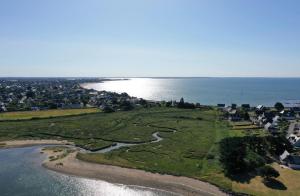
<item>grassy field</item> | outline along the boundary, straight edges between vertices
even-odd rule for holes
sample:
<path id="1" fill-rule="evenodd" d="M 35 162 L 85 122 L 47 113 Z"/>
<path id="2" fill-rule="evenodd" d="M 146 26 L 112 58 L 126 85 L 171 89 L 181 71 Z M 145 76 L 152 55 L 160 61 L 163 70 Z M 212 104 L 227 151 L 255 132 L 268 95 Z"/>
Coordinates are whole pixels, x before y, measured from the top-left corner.
<path id="1" fill-rule="evenodd" d="M 250 184 L 235 182 L 225 176 L 219 160 L 219 153 L 218 142 L 222 139 L 228 137 L 251 135 L 265 135 L 265 133 L 258 129 L 248 130 L 242 130 L 232 129 L 232 125 L 224 121 L 220 121 L 218 110 L 189 110 L 173 108 L 159 107 L 154 108 L 138 109 L 127 112 L 103 113 L 93 113 L 85 115 L 69 116 L 31 120 L 9 121 L 0 122 L 0 141 L 15 139 L 63 139 L 75 142 L 78 145 L 87 149 L 94 150 L 109 146 L 116 142 L 130 142 L 137 143 L 148 142 L 154 140 L 152 134 L 158 131 L 163 140 L 157 143 L 151 143 L 138 145 L 120 149 L 106 154 L 78 154 L 78 158 L 90 162 L 109 164 L 132 168 L 136 168 L 154 172 L 186 176 L 210 182 L 226 189 L 258 195 L 271 193 L 272 194 L 282 193 L 282 191 L 270 189 L 262 184 L 259 177 L 253 178 Z M 283 179 L 289 180 L 289 177 L 298 176 L 291 171 L 282 171 L 288 174 L 282 173 L 280 181 L 288 185 Z M 288 187 L 297 188 L 296 184 Z M 175 134 L 172 130 L 176 130 Z"/>
<path id="2" fill-rule="evenodd" d="M 0 121 L 11 120 L 21 120 L 37 118 L 45 118 L 62 116 L 77 115 L 82 114 L 86 114 L 91 113 L 100 112 L 100 110 L 96 108 L 87 108 L 83 109 L 55 109 L 51 110 L 33 111 L 11 112 L 1 113 L 0 114 Z"/>
<path id="3" fill-rule="evenodd" d="M 245 183 L 241 183 L 233 182 L 232 187 L 233 191 L 248 193 L 246 194 L 252 195 L 271 196 L 269 195 L 276 196 L 286 195 L 291 196 L 296 196 L 300 195 L 300 185 L 299 181 L 300 177 L 300 171 L 291 170 L 291 169 L 282 168 L 277 164 L 273 164 L 273 166 L 280 174 L 281 175 L 277 178 L 278 182 L 273 184 L 275 184 L 275 188 L 269 187 L 268 187 L 262 183 L 262 178 L 257 176 L 258 177 L 252 178 L 250 182 Z"/>

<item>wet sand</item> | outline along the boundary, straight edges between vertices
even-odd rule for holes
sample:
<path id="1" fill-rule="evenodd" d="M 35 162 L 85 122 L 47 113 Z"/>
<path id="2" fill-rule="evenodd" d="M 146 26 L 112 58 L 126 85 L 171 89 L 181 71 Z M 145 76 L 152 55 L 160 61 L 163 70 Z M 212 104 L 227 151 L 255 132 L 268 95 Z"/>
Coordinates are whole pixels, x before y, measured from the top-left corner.
<path id="1" fill-rule="evenodd" d="M 184 177 L 180 177 L 169 175 L 164 175 L 147 172 L 141 170 L 124 168 L 115 166 L 98 164 L 86 162 L 76 159 L 76 152 L 70 154 L 66 157 L 62 159 L 54 161 L 48 161 L 44 162 L 43 166 L 51 170 L 67 174 L 83 177 L 103 180 L 111 183 L 115 183 L 127 185 L 133 185 L 153 188 L 173 192 L 182 195 L 194 196 L 199 195 L 207 196 L 216 195 L 221 196 L 226 194 L 218 189 L 217 187 L 210 184 L 195 179 Z M 48 151 L 45 151 L 49 156 L 54 154 Z"/>

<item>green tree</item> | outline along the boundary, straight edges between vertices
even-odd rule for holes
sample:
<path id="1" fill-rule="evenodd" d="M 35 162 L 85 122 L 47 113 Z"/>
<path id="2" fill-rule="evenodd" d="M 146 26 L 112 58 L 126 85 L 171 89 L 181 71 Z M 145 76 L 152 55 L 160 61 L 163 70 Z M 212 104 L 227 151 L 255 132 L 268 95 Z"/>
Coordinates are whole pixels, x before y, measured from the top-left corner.
<path id="1" fill-rule="evenodd" d="M 184 103 L 184 98 L 181 98 L 179 104 L 178 102 L 178 106 L 176 107 L 180 108 L 184 108 L 185 102 Z"/>
<path id="2" fill-rule="evenodd" d="M 284 110 L 284 105 L 282 103 L 278 102 L 277 102 L 274 107 L 275 107 L 277 111 L 281 111 Z"/>

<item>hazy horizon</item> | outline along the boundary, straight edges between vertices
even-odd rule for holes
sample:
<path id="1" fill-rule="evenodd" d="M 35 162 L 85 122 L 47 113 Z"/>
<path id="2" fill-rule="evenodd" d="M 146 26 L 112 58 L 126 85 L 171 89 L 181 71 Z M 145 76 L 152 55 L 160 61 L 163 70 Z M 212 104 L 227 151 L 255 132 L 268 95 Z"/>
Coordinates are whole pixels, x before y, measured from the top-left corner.
<path id="1" fill-rule="evenodd" d="M 171 77 L 300 77 L 300 60 L 299 56 L 300 46 L 300 2 L 295 0 L 288 1 L 256 0 L 252 1 L 196 0 L 168 0 L 162 1 L 156 0 L 102 1 L 94 0 L 83 2 L 79 0 L 49 1 L 43 1 L 31 0 L 18 2 L 12 1 L 0 1 L 0 23 L 1 27 L 0 36 L 0 77 Z"/>
<path id="2" fill-rule="evenodd" d="M 271 76 L 267 77 L 261 76 L 244 76 L 246 77 L 240 76 L 166 76 L 168 77 L 160 76 L 146 76 L 140 77 L 136 76 L 131 77 L 127 76 L 121 77 L 115 76 L 109 77 L 101 76 L 6 76 L 0 76 L 0 79 L 6 79 L 13 78 L 11 79 L 18 78 L 63 78 L 71 78 L 69 79 L 76 78 L 90 78 L 109 79 L 122 79 L 139 78 L 158 79 L 176 79 L 203 78 L 242 78 L 240 79 L 247 78 L 251 78 L 272 79 L 299 79 L 300 77 L 277 77 Z"/>

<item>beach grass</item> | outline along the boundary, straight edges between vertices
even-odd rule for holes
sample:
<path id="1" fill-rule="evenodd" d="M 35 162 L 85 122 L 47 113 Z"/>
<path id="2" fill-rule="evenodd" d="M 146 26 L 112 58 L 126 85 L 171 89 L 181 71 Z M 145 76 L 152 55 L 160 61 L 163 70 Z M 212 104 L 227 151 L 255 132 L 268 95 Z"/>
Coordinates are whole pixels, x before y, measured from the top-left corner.
<path id="1" fill-rule="evenodd" d="M 56 109 L 50 110 L 32 111 L 28 111 L 10 112 L 0 113 L 0 121 L 13 120 L 20 120 L 44 118 L 54 117 L 65 116 L 76 115 L 93 113 L 98 112 L 100 112 L 100 109 L 94 108 L 83 108 L 81 109 Z"/>
<path id="2" fill-rule="evenodd" d="M 218 112 L 214 110 L 203 111 L 199 110 L 180 110 L 177 109 L 169 111 L 161 112 L 153 114 L 149 113 L 140 114 L 134 121 L 141 125 L 151 124 L 157 127 L 164 127 L 176 129 L 176 133 L 164 130 L 151 130 L 154 131 L 161 131 L 159 135 L 164 138 L 161 142 L 135 146 L 128 148 L 124 148 L 105 154 L 78 154 L 78 158 L 85 161 L 119 166 L 140 169 L 156 173 L 166 174 L 170 174 L 178 176 L 186 176 L 210 182 L 227 189 L 231 189 L 231 181 L 224 176 L 218 160 L 218 142 L 223 138 L 229 136 L 230 132 L 229 127 L 224 123 L 217 120 Z"/>

